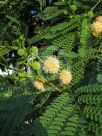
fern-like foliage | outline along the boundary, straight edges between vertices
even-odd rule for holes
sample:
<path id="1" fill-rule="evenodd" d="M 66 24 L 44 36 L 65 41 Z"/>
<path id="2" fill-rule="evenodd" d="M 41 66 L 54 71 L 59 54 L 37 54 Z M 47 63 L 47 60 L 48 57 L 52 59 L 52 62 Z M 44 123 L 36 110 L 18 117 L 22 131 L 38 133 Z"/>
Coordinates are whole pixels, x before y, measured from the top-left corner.
<path id="1" fill-rule="evenodd" d="M 58 24 L 49 28 L 44 31 L 43 31 L 39 34 L 38 35 L 33 37 L 34 38 L 28 39 L 28 43 L 31 44 L 39 40 L 44 39 L 52 39 L 57 37 L 61 35 L 63 35 L 69 32 L 75 28 L 78 27 L 78 26 L 80 22 L 80 18 L 74 18 L 69 21 L 66 21 Z"/>
<path id="2" fill-rule="evenodd" d="M 26 9 L 27 5 L 31 4 L 34 5 L 33 1 L 20 0 L 12 1 L 9 0 L 1 3 L 0 9 L 5 11 L 8 22 L 3 24 L 0 23 L 1 28 L 0 32 L 0 65 L 3 70 L 9 69 L 9 64 L 16 59 L 18 61 L 14 63 L 13 71 L 15 68 L 17 73 L 0 76 L 0 136 L 102 136 L 102 38 L 100 35 L 96 37 L 92 35 L 92 29 L 91 25 L 94 19 L 97 15 L 101 15 L 102 9 L 99 1 L 95 1 L 81 0 L 61 0 L 57 1 L 53 0 L 53 5 L 46 8 L 48 1 L 46 0 L 39 0 L 38 9 L 38 16 L 33 16 L 34 22 L 30 24 L 36 32 L 32 37 L 28 37 L 28 32 L 29 26 L 23 22 L 20 18 L 20 12 L 23 8 Z M 30 75 L 24 71 L 25 67 L 29 66 L 32 68 L 36 66 L 32 64 L 36 61 L 41 61 L 41 66 L 43 67 L 43 61 L 47 56 L 51 56 L 55 55 L 60 62 L 60 68 L 59 72 L 63 69 L 67 69 L 71 71 L 72 77 L 72 81 L 68 85 L 64 85 L 59 82 L 59 73 L 52 75 L 44 73 L 43 68 L 37 71 L 34 69 Z M 46 92 L 38 92 L 34 90 L 33 83 L 35 80 L 36 76 L 42 78 L 38 80 L 43 82 L 45 89 L 46 87 Z M 16 56 L 8 59 L 7 58 L 10 52 L 16 54 Z M 36 47 L 32 48 L 33 45 L 39 47 L 39 53 Z M 30 76 L 19 77 L 24 74 Z M 35 20 L 39 19 L 35 17 L 40 17 L 38 22 Z M 59 94 L 56 90 L 61 90 Z M 12 16 L 18 16 L 16 18 Z M 20 8 L 18 12 L 19 6 Z M 39 63 L 36 64 L 40 65 Z"/>
<path id="3" fill-rule="evenodd" d="M 74 136 L 76 132 L 77 126 L 78 128 L 79 116 L 77 114 L 77 106 L 71 104 L 73 103 L 69 100 L 71 99 L 67 93 L 65 93 L 63 94 L 54 100 L 43 115 L 43 116 L 40 117 L 39 120 L 46 129 L 47 127 L 48 134 L 49 136 L 62 135 L 72 135 Z"/>
<path id="4" fill-rule="evenodd" d="M 25 95 L 19 96 L 21 95 L 10 97 L 11 98 L 1 99 L 0 102 L 0 124 L 3 124 L 1 125 L 0 126 L 0 130 L 1 130 L 0 134 L 3 136 L 5 136 L 5 135 L 9 136 L 13 135 L 14 136 L 22 134 L 22 132 L 26 129 L 26 125 L 27 123 L 25 122 L 29 122 L 30 123 L 32 119 L 32 113 L 33 113 L 39 109 L 39 108 L 43 106 L 49 97 L 50 95 L 50 93 L 37 95 L 36 96 L 36 92 L 35 94 L 31 93 L 30 95 Z M 40 104 L 36 102 L 38 99 L 42 99 L 41 102 L 43 104 Z M 33 108 L 34 105 L 36 105 L 36 108 Z M 28 119 L 29 117 L 29 121 Z M 16 131 L 17 130 L 19 131 Z"/>
<path id="5" fill-rule="evenodd" d="M 102 85 L 95 84 L 95 85 L 92 86 L 92 85 L 81 87 L 75 91 L 75 95 L 76 95 L 78 99 L 78 103 L 83 106 L 84 106 L 84 107 L 83 111 L 87 121 L 89 121 L 89 125 L 90 127 L 88 129 L 90 133 L 92 130 L 92 134 L 94 131 L 95 135 L 101 135 L 102 133 L 102 112 L 101 108 L 102 98 Z"/>
<path id="6" fill-rule="evenodd" d="M 70 97 L 68 93 L 65 93 L 63 94 L 54 100 L 53 101 L 50 106 L 48 106 L 47 110 L 45 112 L 38 120 L 42 125 L 45 129 L 46 127 L 47 134 L 45 135 L 52 136 L 56 136 L 58 135 L 63 136 L 67 135 L 68 136 L 76 136 L 76 135 L 80 136 L 82 135 L 87 136 L 87 134 L 85 130 L 86 130 L 86 120 L 85 122 L 83 115 L 82 117 L 81 112 L 79 117 L 78 113 L 79 113 L 78 109 L 78 105 L 74 104 L 73 101 L 74 99 Z M 42 136 L 46 134 L 42 132 L 40 128 L 39 129 L 41 133 L 39 134 Z"/>
<path id="7" fill-rule="evenodd" d="M 51 45 L 47 48 L 48 49 L 44 51 L 40 54 L 43 56 L 46 56 L 46 54 L 51 55 L 53 55 L 53 53 L 59 50 L 59 55 L 61 55 L 61 51 L 65 52 L 69 52 L 69 50 L 72 50 L 70 49 L 74 47 L 72 46 L 74 41 L 75 35 L 76 34 L 70 33 L 68 34 L 66 34 L 62 36 L 59 38 L 59 37 L 54 40 L 53 39 L 52 45 Z"/>
<path id="8" fill-rule="evenodd" d="M 81 46 L 85 46 L 83 47 L 88 46 L 91 33 L 90 27 L 90 23 L 88 19 L 86 18 L 82 20 L 81 36 L 80 41 Z"/>
<path id="9" fill-rule="evenodd" d="M 54 100 L 39 119 L 39 120 L 43 126 L 44 127 L 47 129 L 48 135 L 49 136 L 54 136 L 58 135 L 65 136 L 65 135 L 70 136 L 70 135 L 74 136 L 78 135 L 79 136 L 83 135 L 87 136 L 95 133 L 95 135 L 101 135 L 102 133 L 101 129 L 102 125 L 102 112 L 101 108 L 102 98 L 101 94 L 102 86 L 100 85 L 94 85 L 92 86 L 85 86 L 80 88 L 75 91 L 75 95 L 77 99 L 78 97 L 78 102 L 76 105 L 74 102 L 74 98 L 68 95 L 70 94 L 66 93 L 65 93 L 60 96 Z M 88 124 L 89 122 L 89 127 L 87 126 L 85 126 L 87 122 Z M 81 113 L 84 113 L 84 116 L 82 116 L 83 114 Z M 79 106 L 77 105 L 79 102 Z M 83 131 L 81 130 L 82 128 L 83 130 Z M 80 114 L 79 112 L 80 110 Z M 83 123 L 82 121 L 83 119 Z M 97 129 L 94 129 L 95 128 Z"/>

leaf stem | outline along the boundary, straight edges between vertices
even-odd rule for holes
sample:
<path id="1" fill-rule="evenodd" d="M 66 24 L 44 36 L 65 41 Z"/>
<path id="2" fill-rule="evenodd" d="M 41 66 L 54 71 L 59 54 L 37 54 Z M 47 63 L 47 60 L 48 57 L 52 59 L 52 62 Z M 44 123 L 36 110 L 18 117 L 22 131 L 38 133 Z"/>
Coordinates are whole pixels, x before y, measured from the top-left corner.
<path id="1" fill-rule="evenodd" d="M 48 81 L 48 80 L 41 76 L 39 72 L 38 73 L 38 77 L 44 82 L 45 82 L 50 86 L 56 90 L 54 91 L 62 92 L 62 90 L 54 85 L 54 84 Z"/>
<path id="2" fill-rule="evenodd" d="M 92 8 L 91 10 L 93 11 L 101 1 L 102 0 L 99 0 Z"/>

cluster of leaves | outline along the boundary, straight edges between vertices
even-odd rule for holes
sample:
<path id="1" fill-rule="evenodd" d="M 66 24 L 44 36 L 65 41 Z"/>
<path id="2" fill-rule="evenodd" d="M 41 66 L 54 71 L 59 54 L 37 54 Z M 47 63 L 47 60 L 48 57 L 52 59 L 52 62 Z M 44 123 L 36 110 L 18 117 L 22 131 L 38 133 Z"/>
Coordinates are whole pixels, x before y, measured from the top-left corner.
<path id="1" fill-rule="evenodd" d="M 12 62 L 12 67 L 14 74 L 5 76 L 0 76 L 0 135 L 3 136 L 33 136 L 31 135 L 38 136 L 102 136 L 102 69 L 102 37 L 93 37 L 90 25 L 91 25 L 96 16 L 101 16 L 102 10 L 101 0 L 93 0 L 93 2 L 86 0 L 60 0 L 52 5 L 53 6 L 46 7 L 46 0 L 39 0 L 40 6 L 41 14 L 44 19 L 43 25 L 39 26 L 37 29 L 38 32 L 31 39 L 27 35 L 27 29 L 26 25 L 17 19 L 10 16 L 6 16 L 9 20 L 6 26 L 2 26 L 0 38 L 1 36 L 2 38 L 0 41 L 0 64 L 2 69 L 10 69 L 10 63 Z M 39 69 L 35 67 L 34 62 L 39 61 L 47 56 L 51 56 L 52 55 L 56 55 L 61 62 L 61 67 L 63 68 L 70 67 L 72 72 L 73 78 L 72 82 L 68 85 L 63 86 L 63 92 L 59 93 L 53 90 L 56 88 L 52 88 L 52 91 L 40 92 L 34 91 L 32 83 L 34 79 L 39 71 Z M 56 81 L 55 83 L 56 76 L 49 75 L 50 79 L 46 74 L 46 78 L 56 86 Z M 10 52 L 18 54 L 15 57 L 9 58 L 8 53 Z M 33 71 L 30 75 L 27 71 L 28 66 L 33 67 Z M 34 49 L 38 49 L 33 46 L 37 46 L 39 49 L 39 53 Z M 5 56 L 8 56 L 8 59 L 5 59 Z M 17 13 L 14 9 L 12 12 Z M 10 27 L 8 32 L 8 24 Z M 11 85 L 9 81 L 13 82 Z M 16 62 L 14 64 L 15 59 L 16 58 Z M 48 88 L 49 91 L 49 85 Z"/>

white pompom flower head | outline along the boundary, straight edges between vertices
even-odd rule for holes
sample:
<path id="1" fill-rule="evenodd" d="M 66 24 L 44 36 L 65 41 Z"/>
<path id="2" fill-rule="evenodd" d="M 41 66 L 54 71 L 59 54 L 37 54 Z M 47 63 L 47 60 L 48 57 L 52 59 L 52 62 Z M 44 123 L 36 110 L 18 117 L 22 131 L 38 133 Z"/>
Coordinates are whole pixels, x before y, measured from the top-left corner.
<path id="1" fill-rule="evenodd" d="M 69 84 L 72 80 L 72 75 L 71 71 L 67 69 L 63 69 L 59 74 L 59 77 L 60 83 L 65 85 Z"/>
<path id="2" fill-rule="evenodd" d="M 55 74 L 58 73 L 58 72 L 60 68 L 60 63 L 58 59 L 57 60 L 56 56 L 51 56 L 47 57 L 44 61 L 43 66 L 43 70 L 47 73 L 51 74 Z"/>
<path id="3" fill-rule="evenodd" d="M 45 91 L 44 82 L 42 80 L 38 79 L 33 82 L 34 87 L 40 91 L 43 91 L 41 92 Z"/>
<path id="4" fill-rule="evenodd" d="M 95 21 L 98 22 L 102 23 L 102 16 L 97 16 L 99 17 L 96 17 Z"/>
<path id="5" fill-rule="evenodd" d="M 102 31 L 102 23 L 98 22 L 95 22 L 91 25 L 93 33 L 94 36 L 99 35 L 101 35 Z"/>
<path id="6" fill-rule="evenodd" d="M 92 25 L 91 24 L 92 31 L 94 36 L 97 36 L 102 35 L 102 16 L 100 16 L 96 17 L 96 18 Z"/>

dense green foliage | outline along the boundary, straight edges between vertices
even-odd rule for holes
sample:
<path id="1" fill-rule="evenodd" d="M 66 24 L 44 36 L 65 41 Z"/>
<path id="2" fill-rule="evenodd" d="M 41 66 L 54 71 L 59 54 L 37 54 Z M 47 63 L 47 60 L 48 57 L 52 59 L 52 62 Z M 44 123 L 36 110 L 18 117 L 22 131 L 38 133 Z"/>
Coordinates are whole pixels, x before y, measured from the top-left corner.
<path id="1" fill-rule="evenodd" d="M 8 75 L 0 75 L 0 136 L 102 136 L 102 36 L 93 36 L 92 31 L 91 25 L 97 16 L 102 16 L 102 0 L 62 0 L 54 1 L 53 5 L 48 6 L 48 0 L 41 0 L 37 1 L 30 0 L 29 2 L 26 0 L 5 0 L 5 2 L 0 0 L 0 11 L 1 9 L 0 18 L 0 68 L 4 71 L 8 71 Z M 58 74 L 48 74 L 43 71 L 43 61 L 49 56 L 56 56 L 60 62 L 60 66 L 61 70 L 66 68 L 70 69 L 73 77 L 71 82 L 67 85 L 62 85 L 58 80 Z M 36 22 L 33 26 L 29 21 L 25 21 L 23 17 L 24 11 L 27 16 L 26 9 L 31 6 L 37 8 L 38 12 L 36 17 L 39 17 L 39 21 Z M 38 78 L 45 83 L 46 91 L 42 92 L 33 87 L 33 82 Z M 30 36 L 30 24 L 33 30 L 34 28 L 34 33 Z M 10 69 L 14 71 L 11 75 L 9 72 Z"/>

